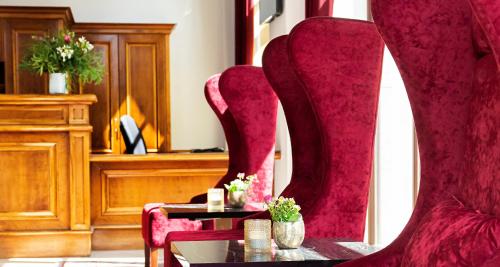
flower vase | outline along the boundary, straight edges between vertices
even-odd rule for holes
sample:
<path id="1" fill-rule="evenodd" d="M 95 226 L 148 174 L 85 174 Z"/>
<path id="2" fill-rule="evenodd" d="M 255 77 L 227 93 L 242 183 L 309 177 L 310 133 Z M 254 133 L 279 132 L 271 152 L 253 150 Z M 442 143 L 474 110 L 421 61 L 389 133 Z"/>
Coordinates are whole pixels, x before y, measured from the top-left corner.
<path id="1" fill-rule="evenodd" d="M 305 229 L 304 222 L 301 216 L 298 221 L 292 222 L 273 222 L 273 237 L 276 244 L 280 249 L 294 249 L 299 247 L 302 243 L 304 239 L 305 233 Z"/>
<path id="2" fill-rule="evenodd" d="M 246 191 L 229 191 L 227 195 L 228 200 L 228 204 L 232 207 L 237 208 L 241 208 L 245 205 L 246 201 Z"/>
<path id="3" fill-rule="evenodd" d="M 49 76 L 49 93 L 52 94 L 67 94 L 67 74 L 65 73 L 50 73 Z"/>

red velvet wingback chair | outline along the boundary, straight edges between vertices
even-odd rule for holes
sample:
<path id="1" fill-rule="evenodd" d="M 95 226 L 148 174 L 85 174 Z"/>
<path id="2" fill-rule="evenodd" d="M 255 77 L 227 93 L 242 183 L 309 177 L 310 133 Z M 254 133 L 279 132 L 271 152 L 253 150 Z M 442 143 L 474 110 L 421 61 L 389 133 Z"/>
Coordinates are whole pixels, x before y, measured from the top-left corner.
<path id="1" fill-rule="evenodd" d="M 214 76 L 209 79 L 205 88 L 207 100 L 218 116 L 223 126 L 229 148 L 230 160 L 228 173 L 219 181 L 216 187 L 223 187 L 223 184 L 235 179 L 238 172 L 244 172 L 248 174 L 257 174 L 257 177 L 252 184 L 247 201 L 252 202 L 262 202 L 264 196 L 272 194 L 274 167 L 275 143 L 277 108 L 277 99 L 264 76 L 261 68 L 246 66 L 238 66 L 227 69 L 220 76 Z M 159 204 L 146 205 L 143 214 L 143 236 L 146 242 L 147 253 L 150 248 L 162 248 L 167 232 L 174 231 L 201 230 L 201 223 L 182 220 L 167 220 L 159 210 Z M 165 227 L 172 221 L 181 221 L 195 225 L 195 229 L 188 229 Z M 193 198 L 192 203 L 206 203 L 206 195 L 202 195 Z M 211 225 L 207 224 L 206 230 Z"/>
<path id="2" fill-rule="evenodd" d="M 388 47 L 392 52 L 404 81 L 412 109 L 418 138 L 421 164 L 421 179 L 418 200 L 410 220 L 400 235 L 387 247 L 379 252 L 342 265 L 346 267 L 355 266 L 500 266 L 500 76 L 498 60 L 500 30 L 500 2 L 496 0 L 466 0 L 444 1 L 415 0 L 411 1 L 389 0 L 373 0 L 372 8 L 374 19 Z"/>
<path id="3" fill-rule="evenodd" d="M 203 225 L 198 221 L 192 221 L 180 219 L 169 220 L 160 212 L 159 207 L 164 203 L 149 203 L 144 206 L 142 217 L 142 234 L 145 244 L 145 258 L 146 266 L 152 265 L 156 267 L 158 258 L 157 251 L 158 248 L 163 248 L 164 241 L 166 236 L 169 231 L 173 231 L 211 229 L 213 226 L 211 221 L 203 221 Z M 205 85 L 204 91 L 206 99 L 209 105 L 213 110 L 220 121 L 226 138 L 228 149 L 229 158 L 228 171 L 218 182 L 214 187 L 217 188 L 222 188 L 224 184 L 234 179 L 239 171 L 244 169 L 245 163 L 245 158 L 242 154 L 239 132 L 233 117 L 220 93 L 218 85 L 220 74 L 216 74 L 209 78 Z M 206 193 L 193 197 L 189 203 L 206 203 Z"/>
<path id="4" fill-rule="evenodd" d="M 373 23 L 329 18 L 313 18 L 305 21 L 296 26 L 289 37 L 283 36 L 272 40 L 267 46 L 263 56 L 263 67 L 267 78 L 281 101 L 286 117 L 291 139 L 293 160 L 293 170 L 291 182 L 283 192 L 282 196 L 293 197 L 302 207 L 302 213 L 308 237 L 343 237 L 361 241 L 363 237 L 370 176 L 373 159 L 373 145 L 381 68 L 383 43 Z M 169 232 L 165 244 L 165 252 L 170 250 L 170 241 L 182 240 L 243 239 L 243 230 L 230 230 L 232 231 Z M 165 253 L 165 266 L 172 266 L 173 258 L 172 254 Z M 269 218 L 268 212 L 249 217 Z M 341 53 L 348 48 L 349 54 Z"/>
<path id="5" fill-rule="evenodd" d="M 272 194 L 273 184 L 277 109 L 278 100 L 264 76 L 262 69 L 258 67 L 238 65 L 230 68 L 224 71 L 221 76 L 219 82 L 220 91 L 222 96 L 228 105 L 228 108 L 233 115 L 235 122 L 240 133 L 241 143 L 241 148 L 244 154 L 244 165 L 241 171 L 248 175 L 253 174 L 257 174 L 257 178 L 253 181 L 248 193 L 247 202 L 263 202 L 264 196 Z"/>

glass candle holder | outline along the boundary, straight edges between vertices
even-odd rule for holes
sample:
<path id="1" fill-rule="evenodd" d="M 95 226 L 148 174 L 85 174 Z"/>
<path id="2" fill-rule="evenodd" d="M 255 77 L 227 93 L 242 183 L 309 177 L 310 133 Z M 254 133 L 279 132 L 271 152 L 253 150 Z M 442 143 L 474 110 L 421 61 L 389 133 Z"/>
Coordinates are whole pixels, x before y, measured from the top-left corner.
<path id="1" fill-rule="evenodd" d="M 245 241 L 244 246 L 246 253 L 267 253 L 271 252 L 271 220 L 259 219 L 249 219 L 244 221 L 244 237 Z"/>
<path id="2" fill-rule="evenodd" d="M 224 211 L 224 189 L 218 188 L 209 188 L 207 194 L 207 207 L 209 212 L 212 211 Z"/>

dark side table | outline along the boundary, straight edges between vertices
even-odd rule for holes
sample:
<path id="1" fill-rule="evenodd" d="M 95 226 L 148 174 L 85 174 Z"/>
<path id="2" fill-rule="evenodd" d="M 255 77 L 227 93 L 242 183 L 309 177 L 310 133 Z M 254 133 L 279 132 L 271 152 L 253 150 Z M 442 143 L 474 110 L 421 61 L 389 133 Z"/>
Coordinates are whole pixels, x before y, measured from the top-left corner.
<path id="1" fill-rule="evenodd" d="M 200 220 L 215 219 L 215 229 L 230 229 L 232 225 L 232 218 L 241 218 L 255 214 L 264 211 L 264 205 L 261 203 L 250 203 L 241 208 L 234 208 L 226 206 L 223 211 L 209 211 L 207 205 L 208 204 L 166 204 L 160 207 L 161 212 L 169 219 L 181 219 Z"/>
<path id="2" fill-rule="evenodd" d="M 305 239 L 301 247 L 297 249 L 285 249 L 280 251 L 273 242 L 273 248 L 271 253 L 259 254 L 245 253 L 243 240 L 189 241 L 176 241 L 172 242 L 172 250 L 177 260 L 182 266 L 199 267 L 220 266 L 224 267 L 241 266 L 318 266 L 331 266 L 376 252 L 379 248 L 360 242 L 348 242 L 337 239 Z"/>

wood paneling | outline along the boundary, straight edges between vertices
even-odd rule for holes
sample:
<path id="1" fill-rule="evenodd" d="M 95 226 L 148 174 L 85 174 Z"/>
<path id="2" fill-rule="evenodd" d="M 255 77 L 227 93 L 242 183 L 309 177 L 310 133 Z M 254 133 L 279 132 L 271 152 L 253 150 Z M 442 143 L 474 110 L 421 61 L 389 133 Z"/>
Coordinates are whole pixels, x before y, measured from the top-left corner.
<path id="1" fill-rule="evenodd" d="M 0 61 L 5 61 L 5 88 L 0 83 L 0 91 L 12 94 L 23 94 L 36 93 L 43 94 L 47 93 L 48 85 L 48 75 L 40 76 L 24 70 L 20 70 L 19 65 L 23 58 L 26 50 L 32 42 L 32 36 L 41 36 L 54 33 L 65 28 L 69 28 L 74 23 L 70 9 L 66 7 L 22 7 L 0 6 Z"/>
<path id="2" fill-rule="evenodd" d="M 67 124 L 68 111 L 65 107 L 57 106 L 42 106 L 44 107 L 36 106 L 0 106 L 0 123 L 5 124 L 37 124 L 35 125 L 44 124 Z"/>
<path id="3" fill-rule="evenodd" d="M 128 225 L 124 226 L 114 225 L 112 226 L 96 226 L 93 233 L 92 238 L 92 250 L 127 250 L 136 249 L 136 250 L 144 248 L 144 241 L 142 237 L 141 230 L 141 225 Z"/>
<path id="4" fill-rule="evenodd" d="M 1 18 L 0 19 L 0 62 L 4 62 L 6 57 L 5 52 L 5 38 L 6 24 L 6 20 Z M 5 74 L 5 73 L 1 73 L 0 75 L 6 75 Z M 2 76 L 4 77 L 6 76 Z"/>
<path id="5" fill-rule="evenodd" d="M 0 187 L 0 195 L 2 195 L 4 201 L 0 202 L 0 211 L 4 218 L 8 218 L 7 214 L 11 214 L 12 218 L 17 217 L 22 218 L 21 212 L 27 211 L 32 215 L 39 213 L 53 217 L 56 216 L 56 183 L 57 179 L 56 170 L 55 149 L 56 143 L 2 143 L 0 145 L 0 170 L 8 170 L 0 176 L 0 184 L 9 186 Z M 10 168 L 17 165 L 23 168 Z"/>
<path id="6" fill-rule="evenodd" d="M 106 170 L 101 173 L 102 199 L 102 216 L 113 215 L 127 215 L 140 213 L 145 203 L 159 202 L 176 203 L 185 203 L 190 201 L 191 197 L 206 192 L 206 189 L 212 187 L 220 178 L 225 172 L 225 168 L 220 169 L 191 169 L 187 170 L 177 169 L 124 170 Z M 164 190 L 157 190 L 161 188 Z"/>
<path id="7" fill-rule="evenodd" d="M 95 94 L 98 99 L 98 103 L 91 106 L 90 113 L 91 125 L 93 126 L 92 143 L 92 152 L 97 153 L 120 153 L 119 116 L 119 97 L 118 90 L 119 86 L 118 61 L 118 36 L 113 34 L 85 34 L 85 36 L 94 46 L 96 51 L 102 54 L 103 58 L 103 63 L 105 67 L 105 74 L 102 83 L 98 85 L 90 84 L 83 86 L 83 93 Z M 82 34 L 80 31 L 76 34 Z"/>
<path id="8" fill-rule="evenodd" d="M 0 232 L 0 258 L 27 257 L 53 257 L 57 255 L 68 257 L 86 256 L 90 255 L 91 249 L 91 231 L 41 231 L 39 232 Z"/>
<path id="9" fill-rule="evenodd" d="M 91 160 L 91 166 L 92 224 L 96 230 L 93 235 L 93 249 L 137 249 L 143 247 L 143 241 L 140 234 L 141 212 L 144 204 L 152 202 L 187 202 L 194 196 L 205 192 L 209 188 L 213 186 L 227 170 L 228 158 L 227 154 L 223 153 L 193 154 L 170 154 L 126 155 L 92 155 Z"/>
<path id="10" fill-rule="evenodd" d="M 0 256 L 21 256 L 26 257 L 86 255 L 90 252 L 90 181 L 89 177 L 90 135 L 91 129 L 88 116 L 88 105 L 96 101 L 94 95 L 59 96 L 8 95 L 0 95 L 0 159 L 0 168 L 2 172 L 0 179 L 0 234 Z M 55 115 L 58 125 L 53 125 Z M 50 246 L 46 246 L 43 242 L 50 242 Z M 53 115 L 44 117 L 45 113 Z"/>
<path id="11" fill-rule="evenodd" d="M 142 129 L 142 133 L 149 152 L 170 152 L 169 69 L 168 41 L 173 25 L 169 24 L 153 24 L 79 23 L 72 27 L 79 34 L 86 36 L 104 56 L 106 71 L 104 83 L 99 86 L 85 85 L 82 91 L 96 94 L 100 100 L 91 111 L 91 122 L 94 126 L 93 139 L 93 153 L 114 154 L 125 153 L 125 146 L 119 128 L 119 118 L 126 114 L 131 115 Z"/>
<path id="12" fill-rule="evenodd" d="M 119 38 L 120 68 L 120 104 L 121 102 L 120 111 L 121 115 L 127 114 L 132 116 L 140 127 L 147 146 L 148 152 L 156 152 L 161 151 L 161 143 L 165 142 L 168 131 L 168 127 L 159 128 L 159 121 L 168 121 L 166 101 L 159 101 L 167 95 L 165 68 L 165 36 L 153 34 L 148 35 L 138 34 L 122 34 Z"/>
<path id="13" fill-rule="evenodd" d="M 6 48 L 6 55 L 10 55 L 6 59 L 6 92 L 17 94 L 44 94 L 48 92 L 48 74 L 40 76 L 36 74 L 20 69 L 20 64 L 25 55 L 25 51 L 29 48 L 33 41 L 32 36 L 44 36 L 50 34 L 56 33 L 59 29 L 57 20 L 47 19 L 36 20 L 22 19 L 9 19 L 6 23 L 5 40 Z"/>
<path id="14" fill-rule="evenodd" d="M 140 215 L 144 204 L 154 202 L 167 202 L 172 203 L 187 202 L 194 196 L 206 192 L 207 188 L 212 187 L 225 173 L 227 169 L 227 155 L 210 154 L 206 155 L 178 154 L 161 154 L 144 156 L 128 155 L 120 156 L 121 162 L 110 158 L 118 157 L 111 155 L 104 157 L 92 157 L 91 167 L 92 201 L 92 225 L 136 225 L 141 223 Z"/>
<path id="15" fill-rule="evenodd" d="M 2 173 L 0 180 L 1 184 L 9 186 L 0 188 L 0 224 L 0 230 L 6 231 L 11 230 L 67 229 L 69 227 L 68 204 L 69 197 L 67 193 L 68 181 L 68 175 L 65 171 L 68 167 L 68 158 L 66 154 L 68 149 L 63 133 L 54 134 L 44 133 L 19 133 L 15 134 L 0 132 L 0 166 Z"/>

